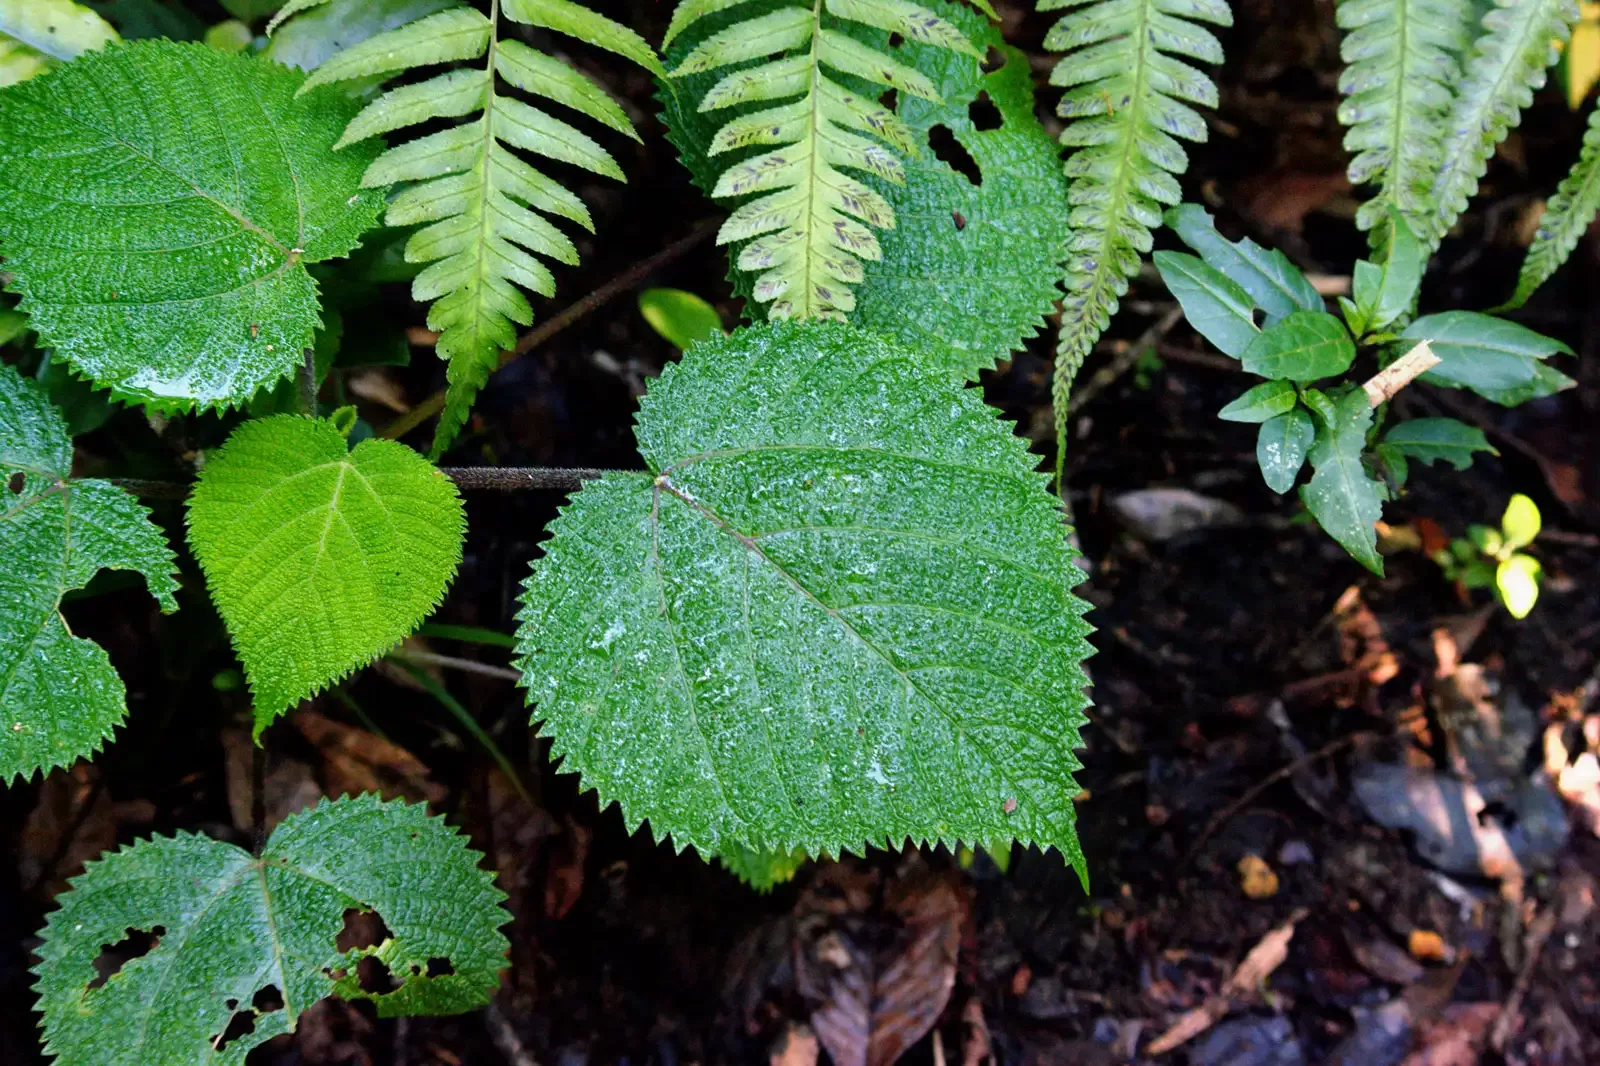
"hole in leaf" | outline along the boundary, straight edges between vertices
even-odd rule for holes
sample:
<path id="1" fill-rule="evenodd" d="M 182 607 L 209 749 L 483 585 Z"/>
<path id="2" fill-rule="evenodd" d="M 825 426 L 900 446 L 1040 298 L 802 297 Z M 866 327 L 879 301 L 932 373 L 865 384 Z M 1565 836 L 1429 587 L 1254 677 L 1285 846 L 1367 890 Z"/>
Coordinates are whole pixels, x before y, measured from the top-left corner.
<path id="1" fill-rule="evenodd" d="M 897 90 L 893 88 L 889 88 L 878 97 L 878 101 L 882 106 L 891 111 L 895 111 L 898 103 L 898 95 Z"/>
<path id="2" fill-rule="evenodd" d="M 1003 124 L 1003 116 L 986 91 L 980 91 L 979 96 L 968 105 L 968 117 L 976 130 L 983 131 L 999 129 Z"/>
<path id="3" fill-rule="evenodd" d="M 952 217 L 955 227 L 958 231 L 964 230 L 968 220 L 958 211 L 952 210 Z M 858 733 L 863 732 L 858 729 Z"/>
<path id="4" fill-rule="evenodd" d="M 218 1051 L 224 1050 L 229 1044 L 254 1032 L 257 1013 L 253 1010 L 241 1010 L 234 1013 L 224 1031 L 212 1041 L 213 1048 Z"/>
<path id="5" fill-rule="evenodd" d="M 374 950 L 392 935 L 380 916 L 372 911 L 365 911 L 358 908 L 347 908 L 343 916 L 343 926 L 335 941 L 335 949 L 342 953 L 358 950 Z"/>
<path id="6" fill-rule="evenodd" d="M 284 1009 L 285 1001 L 279 989 L 273 985 L 268 985 L 259 990 L 252 999 L 252 1006 L 258 1014 L 266 1014 Z"/>
<path id="7" fill-rule="evenodd" d="M 982 184 L 982 175 L 977 163 L 948 127 L 941 124 L 932 127 L 928 133 L 928 145 L 936 157 L 976 186 Z"/>
<path id="8" fill-rule="evenodd" d="M 13 474 L 8 480 L 7 487 L 12 494 L 19 495 L 23 492 L 26 481 L 25 475 L 20 471 Z"/>
<path id="9" fill-rule="evenodd" d="M 904 38 L 901 34 L 897 33 L 891 33 L 889 38 L 888 43 L 891 48 L 898 48 L 902 46 L 904 42 Z"/>
<path id="10" fill-rule="evenodd" d="M 985 74 L 989 74 L 1002 68 L 1006 64 L 1008 57 L 1004 51 L 995 45 L 989 45 L 986 54 L 980 65 L 981 71 Z"/>
<path id="11" fill-rule="evenodd" d="M 432 978 L 454 975 L 456 971 L 448 958 L 437 957 L 428 959 L 425 976 Z"/>
<path id="12" fill-rule="evenodd" d="M 356 968 L 358 985 L 363 992 L 374 996 L 387 994 L 397 989 L 401 985 L 394 978 L 388 966 L 380 959 L 375 956 L 366 956 L 359 961 Z"/>
<path id="13" fill-rule="evenodd" d="M 101 988 L 128 963 L 147 954 L 157 946 L 166 931 L 164 926 L 157 925 L 147 932 L 129 927 L 122 939 L 113 944 L 104 944 L 93 964 L 97 975 L 86 988 L 91 991 Z"/>

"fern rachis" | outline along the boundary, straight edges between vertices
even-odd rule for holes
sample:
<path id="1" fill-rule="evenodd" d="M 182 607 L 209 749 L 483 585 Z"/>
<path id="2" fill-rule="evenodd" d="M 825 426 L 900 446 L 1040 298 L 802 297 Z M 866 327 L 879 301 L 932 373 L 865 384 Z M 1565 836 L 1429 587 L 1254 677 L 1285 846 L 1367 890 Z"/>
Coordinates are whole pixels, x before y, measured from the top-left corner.
<path id="1" fill-rule="evenodd" d="M 913 153 L 916 148 L 904 123 L 887 109 L 853 91 L 824 68 L 935 102 L 940 98 L 928 78 L 839 30 L 831 22 L 856 23 L 971 56 L 976 63 L 978 51 L 957 28 L 922 7 L 899 0 L 815 0 L 807 6 L 787 6 L 732 24 L 701 41 L 672 72 L 675 78 L 741 64 L 707 92 L 698 107 L 702 113 L 742 104 L 781 102 L 732 119 L 719 130 L 709 150 L 714 155 L 756 146 L 777 145 L 774 149 L 734 163 L 720 177 L 712 193 L 719 198 L 761 194 L 738 207 L 720 230 L 719 244 L 750 240 L 735 260 L 740 269 L 761 272 L 753 293 L 772 318 L 842 318 L 855 307 L 851 286 L 863 280 L 861 261 L 882 257 L 873 229 L 893 229 L 894 212 L 880 194 L 841 171 L 852 170 L 898 184 L 905 180 L 899 153 Z M 749 0 L 685 0 L 674 14 L 666 42 L 702 18 Z"/>
<path id="2" fill-rule="evenodd" d="M 1078 9 L 1063 16 L 1046 36 L 1046 49 L 1068 53 L 1052 72 L 1051 84 L 1067 88 L 1057 112 L 1068 121 L 1061 142 L 1077 149 L 1067 162 L 1073 227 L 1053 389 L 1059 439 L 1064 439 L 1066 403 L 1073 377 L 1114 313 L 1141 256 L 1150 250 L 1163 205 L 1177 204 L 1181 197 L 1175 176 L 1187 168 L 1187 157 L 1178 140 L 1204 141 L 1205 122 L 1189 105 L 1216 106 L 1215 84 L 1183 59 L 1212 63 L 1222 61 L 1221 43 L 1197 22 L 1231 26 L 1231 14 L 1223 0 L 1040 0 L 1039 10 Z"/>
<path id="3" fill-rule="evenodd" d="M 442 452 L 463 425 L 474 395 L 534 315 L 522 289 L 548 296 L 554 293 L 554 276 L 534 255 L 569 264 L 577 263 L 576 248 L 541 213 L 565 218 L 593 231 L 588 211 L 575 195 L 524 162 L 513 147 L 624 181 L 620 168 L 605 149 L 578 129 L 496 88 L 496 76 L 519 91 L 554 101 L 638 140 L 624 113 L 599 87 L 574 69 L 519 42 L 500 39 L 500 17 L 570 35 L 622 55 L 656 72 L 661 69 L 648 45 L 629 29 L 565 0 L 491 0 L 487 17 L 471 8 L 452 8 L 374 37 L 335 56 L 311 75 L 308 86 L 373 74 L 386 75 L 445 62 L 481 60 L 481 66 L 452 70 L 423 82 L 395 88 L 371 103 L 351 124 L 341 145 L 429 120 L 478 114 L 473 120 L 390 149 L 373 164 L 363 180 L 369 186 L 410 183 L 391 205 L 386 220 L 391 225 L 424 225 L 407 243 L 407 260 L 429 264 L 413 282 L 414 299 L 432 302 L 428 325 L 441 333 L 436 350 L 449 362 L 449 397 L 434 440 L 433 453 Z"/>

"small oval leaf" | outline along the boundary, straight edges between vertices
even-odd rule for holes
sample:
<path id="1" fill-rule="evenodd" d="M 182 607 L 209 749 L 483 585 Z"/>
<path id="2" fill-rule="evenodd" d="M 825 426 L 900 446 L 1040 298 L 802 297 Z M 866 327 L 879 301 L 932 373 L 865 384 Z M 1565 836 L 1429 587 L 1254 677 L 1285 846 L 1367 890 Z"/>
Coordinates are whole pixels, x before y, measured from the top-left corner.
<path id="1" fill-rule="evenodd" d="M 1277 493 L 1284 494 L 1293 486 L 1315 437 L 1315 428 L 1310 414 L 1303 408 L 1296 407 L 1287 412 L 1269 419 L 1262 424 L 1257 440 L 1257 460 L 1267 486 Z"/>
<path id="2" fill-rule="evenodd" d="M 1218 412 L 1218 417 L 1223 420 L 1245 423 L 1261 423 L 1291 411 L 1297 404 L 1297 394 L 1293 385 L 1283 381 L 1269 381 L 1253 387 Z"/>
<path id="3" fill-rule="evenodd" d="M 1242 356 L 1244 370 L 1269 378 L 1300 382 L 1308 382 L 1341 374 L 1353 363 L 1356 351 L 1348 331 L 1337 317 L 1326 312 L 1300 310 L 1290 314 L 1258 335 Z"/>

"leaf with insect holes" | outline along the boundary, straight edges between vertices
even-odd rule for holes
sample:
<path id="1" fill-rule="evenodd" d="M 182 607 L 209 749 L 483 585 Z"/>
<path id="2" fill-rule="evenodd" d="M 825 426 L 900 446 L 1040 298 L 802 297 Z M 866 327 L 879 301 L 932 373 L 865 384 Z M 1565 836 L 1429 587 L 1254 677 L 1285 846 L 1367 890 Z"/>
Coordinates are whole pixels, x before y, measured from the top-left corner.
<path id="1" fill-rule="evenodd" d="M 207 462 L 189 502 L 189 538 L 243 666 L 254 697 L 256 735 L 279 714 L 343 676 L 375 659 L 412 632 L 439 602 L 461 558 L 465 520 L 461 501 L 453 483 L 413 450 L 396 442 L 370 438 L 349 449 L 344 432 L 332 422 L 283 414 L 244 423 Z"/>
<path id="2" fill-rule="evenodd" d="M 305 76 L 276 65 L 189 44 L 144 40 L 95 52 L 0 95 L 0 246 L 32 328 L 73 369 L 122 398 L 166 409 L 212 409 L 239 405 L 298 367 L 320 321 L 318 290 L 305 265 L 349 253 L 382 208 L 382 190 L 360 188 L 362 172 L 378 151 L 375 145 L 337 154 L 330 149 L 357 106 L 333 91 L 295 98 Z"/>
<path id="3" fill-rule="evenodd" d="M 1363 390 L 1357 388 L 1331 404 L 1330 418 L 1316 426 L 1316 439 L 1309 456 L 1315 472 L 1309 483 L 1301 487 L 1300 497 L 1320 525 L 1357 560 L 1377 574 L 1383 575 L 1383 564 L 1377 552 L 1375 524 L 1380 517 L 1386 488 L 1367 474 L 1362 459 L 1366 434 L 1373 422 L 1373 411 Z"/>
<path id="4" fill-rule="evenodd" d="M 1245 370 L 1271 379 L 1304 383 L 1341 374 L 1352 366 L 1356 353 L 1354 343 L 1344 324 L 1335 316 L 1322 311 L 1297 310 L 1259 333 L 1240 359 Z"/>
<path id="5" fill-rule="evenodd" d="M 883 125 L 903 151 L 904 183 L 861 174 L 859 181 L 884 201 L 899 224 L 874 232 L 882 257 L 863 261 L 849 321 L 879 333 L 963 377 L 974 377 L 1021 346 L 1060 298 L 1060 267 L 1069 237 L 1066 182 L 1055 145 L 1037 121 L 1026 56 L 1006 46 L 998 30 L 973 11 L 945 0 L 928 0 L 929 10 L 1005 63 L 986 72 L 971 54 L 907 40 L 889 51 L 926 77 L 941 99 L 936 103 L 902 91 Z M 669 135 L 697 186 L 710 193 L 727 163 L 760 153 L 759 147 L 708 154 L 721 125 L 757 105 L 702 112 L 697 103 L 719 80 L 715 72 L 671 78 L 658 93 Z M 705 16 L 682 33 L 666 54 L 674 63 L 734 14 Z M 750 316 L 764 319 L 767 306 L 751 299 L 756 275 L 735 267 L 730 277 Z M 839 30 L 879 48 L 888 48 L 888 33 L 866 27 L 841 25 Z M 959 171 L 940 155 L 947 147 L 949 158 L 970 157 L 972 168 Z M 746 6 L 754 13 L 775 6 L 775 0 L 759 0 Z M 749 242 L 735 241 L 731 250 L 735 261 Z M 842 81 L 859 94 L 871 86 Z"/>
<path id="6" fill-rule="evenodd" d="M 149 512 L 128 493 L 104 480 L 70 478 L 73 451 L 64 420 L 38 385 L 23 378 L 12 368 L 0 363 L 0 561 L 0 734 L 0 784 L 72 762 L 95 753 L 126 716 L 125 689 L 103 648 L 70 632 L 58 609 L 65 592 L 85 586 L 102 567 L 137 571 L 165 611 L 177 610 L 175 558 L 160 528 L 151 522 Z"/>
<path id="7" fill-rule="evenodd" d="M 35 953 L 45 1050 L 59 1066 L 137 1066 L 190 1063 L 242 1066 L 251 1049 L 282 1033 L 293 1032 L 300 1013 L 326 996 L 373 1000 L 379 1017 L 459 1013 L 485 1006 L 496 988 L 509 945 L 498 929 L 510 918 L 499 902 L 505 898 L 460 834 L 420 806 L 366 796 L 327 801 L 284 818 L 257 857 L 231 844 L 192 834 L 146 839 L 89 863 L 47 920 Z M 349 911 L 375 913 L 389 934 L 380 944 L 341 951 L 336 945 Z M 97 976 L 96 955 L 140 934 L 155 944 L 108 977 Z M 362 990 L 356 964 L 367 957 L 381 962 L 396 987 L 385 993 Z"/>
<path id="8" fill-rule="evenodd" d="M 1240 359 L 1261 334 L 1261 330 L 1253 320 L 1254 304 L 1249 294 L 1234 281 L 1199 258 L 1190 254 L 1161 251 L 1153 256 L 1154 264 L 1172 295 L 1177 299 L 1190 326 L 1226 354 Z"/>
<path id="9" fill-rule="evenodd" d="M 1475 452 L 1498 453 L 1488 442 L 1482 430 L 1451 418 L 1417 418 L 1398 423 L 1387 432 L 1383 442 L 1409 457 L 1425 462 L 1447 461 L 1459 471 L 1470 467 Z"/>
<path id="10" fill-rule="evenodd" d="M 697 345 L 650 386 L 636 430 L 648 472 L 612 474 L 586 484 L 566 508 L 524 588 L 518 636 L 524 682 L 554 756 L 621 811 L 630 829 L 647 819 L 654 834 L 714 855 L 734 846 L 817 855 L 906 842 L 1019 840 L 1056 847 L 1081 871 L 1072 798 L 1084 705 L 1085 605 L 1070 592 L 1081 578 L 1065 536 L 1060 507 L 1023 442 L 971 391 L 908 351 L 845 323 L 755 326 Z"/>

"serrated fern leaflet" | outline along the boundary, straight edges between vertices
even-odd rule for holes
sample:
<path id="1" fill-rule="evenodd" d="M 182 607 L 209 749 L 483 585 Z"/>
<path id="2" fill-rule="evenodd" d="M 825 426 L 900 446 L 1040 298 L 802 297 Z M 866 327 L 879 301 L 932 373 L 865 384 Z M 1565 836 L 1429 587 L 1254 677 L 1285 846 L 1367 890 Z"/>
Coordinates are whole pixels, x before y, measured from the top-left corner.
<path id="1" fill-rule="evenodd" d="M 1070 591 L 1081 578 L 1063 531 L 1061 510 L 1025 446 L 979 397 L 902 349 L 846 323 L 810 322 L 751 327 L 692 348 L 651 387 L 638 416 L 639 445 L 651 473 L 609 475 L 584 487 L 563 514 L 525 586 L 518 637 L 526 686 L 556 756 L 636 825 L 713 855 L 734 848 L 819 855 L 906 842 L 1019 840 L 1058 847 L 1081 870 L 1072 799 L 1084 697 L 1085 607 Z"/>
<path id="2" fill-rule="evenodd" d="M 1546 206 L 1535 237 L 1522 266 L 1515 292 L 1508 304 L 1511 308 L 1520 307 L 1568 258 L 1600 209 L 1600 107 L 1596 107 L 1590 114 L 1579 157 Z"/>
<path id="3" fill-rule="evenodd" d="M 1483 20 L 1484 33 L 1477 40 L 1448 121 L 1439 166 L 1421 212 L 1411 219 L 1415 232 L 1429 249 L 1436 249 L 1476 191 L 1495 150 L 1532 100 L 1534 91 L 1545 84 L 1547 68 L 1556 61 L 1560 43 L 1566 41 L 1578 16 L 1577 0 L 1498 0 Z"/>
<path id="4" fill-rule="evenodd" d="M 144 840 L 90 863 L 63 896 L 43 930 L 35 971 L 46 1049 L 60 1066 L 148 1066 L 197 1063 L 242 1066 L 254 1047 L 294 1029 L 301 1012 L 326 996 L 373 1000 L 379 1017 L 459 1013 L 485 1005 L 496 988 L 508 945 L 498 928 L 508 920 L 500 894 L 461 835 L 423 808 L 364 795 L 320 804 L 285 818 L 256 857 L 231 844 L 190 834 Z M 376 913 L 391 935 L 379 945 L 342 951 L 335 945 L 350 910 Z M 154 934 L 155 946 L 108 978 L 97 976 L 95 959 L 105 945 L 117 945 L 134 933 Z M 356 964 L 369 956 L 381 962 L 397 984 L 391 992 L 368 994 L 359 983 Z"/>
<path id="5" fill-rule="evenodd" d="M 588 210 L 577 196 L 524 161 L 514 148 L 624 181 L 622 171 L 608 151 L 577 128 L 500 90 L 497 77 L 518 90 L 576 110 L 620 134 L 639 139 L 621 108 L 592 81 L 567 64 L 517 41 L 500 38 L 499 17 L 573 36 L 660 73 L 653 50 L 633 31 L 567 0 L 492 0 L 488 17 L 469 7 L 452 8 L 371 38 L 333 57 L 311 74 L 307 87 L 365 76 L 390 75 L 445 63 L 482 60 L 482 66 L 458 68 L 390 90 L 368 105 L 346 129 L 340 147 L 428 121 L 475 118 L 387 150 L 368 170 L 362 182 L 369 187 L 412 182 L 390 205 L 385 221 L 392 226 L 423 225 L 405 245 L 408 261 L 430 264 L 414 279 L 413 298 L 432 303 L 427 323 L 440 333 L 436 351 L 448 361 L 449 390 L 431 451 L 437 457 L 462 428 L 476 393 L 497 366 L 500 353 L 515 346 L 516 326 L 532 324 L 534 314 L 522 289 L 549 297 L 555 290 L 554 276 L 535 255 L 572 265 L 578 258 L 573 243 L 543 216 L 557 216 L 593 230 Z"/>
<path id="6" fill-rule="evenodd" d="M 1338 85 L 1343 96 L 1338 118 L 1348 129 L 1343 144 L 1353 155 L 1348 171 L 1351 183 L 1378 185 L 1377 193 L 1362 205 L 1356 220 L 1363 229 L 1373 229 L 1390 204 L 1411 219 L 1430 210 L 1430 190 L 1444 156 L 1450 113 L 1460 75 L 1458 61 L 1472 40 L 1472 0 L 1341 0 L 1337 9 L 1337 23 L 1345 33 L 1340 52 L 1346 66 Z"/>
<path id="7" fill-rule="evenodd" d="M 1197 22 L 1228 27 L 1233 19 L 1224 0 L 1039 0 L 1039 10 L 1077 9 L 1062 17 L 1045 37 L 1047 50 L 1069 53 L 1056 65 L 1050 83 L 1067 88 L 1057 110 L 1069 122 L 1060 139 L 1075 150 L 1067 161 L 1072 233 L 1053 384 L 1059 446 L 1064 442 L 1068 397 L 1073 378 L 1115 312 L 1141 257 L 1152 248 L 1152 230 L 1160 225 L 1162 205 L 1176 205 L 1182 198 L 1175 176 L 1187 169 L 1187 156 L 1178 140 L 1203 141 L 1207 132 L 1202 117 L 1188 105 L 1215 106 L 1218 92 L 1211 80 L 1183 59 L 1216 64 L 1224 58 L 1218 40 Z"/>
<path id="8" fill-rule="evenodd" d="M 70 0 L 0 0 L 0 88 L 26 80 L 57 62 L 70 60 L 85 52 L 96 50 L 120 39 L 115 30 L 92 10 Z"/>
<path id="9" fill-rule="evenodd" d="M 462 504 L 453 484 L 412 450 L 396 442 L 370 438 L 349 449 L 343 431 L 332 422 L 284 415 L 246 422 L 208 461 L 189 503 L 189 537 L 246 672 L 254 698 L 257 735 L 276 716 L 345 674 L 367 664 L 407 636 L 439 602 L 459 563 L 465 523 Z"/>
<path id="10" fill-rule="evenodd" d="M 102 567 L 138 571 L 166 612 L 177 608 L 174 556 L 161 530 L 150 521 L 149 512 L 127 493 L 105 481 L 70 478 L 72 447 L 64 421 L 37 386 L 0 364 L 0 561 L 0 692 L 0 784 L 94 754 L 126 715 L 124 687 L 102 647 L 72 634 L 58 611 L 64 592 L 85 586 Z"/>
<path id="11" fill-rule="evenodd" d="M 873 231 L 894 228 L 894 211 L 878 192 L 844 172 L 849 170 L 899 184 L 906 180 L 901 155 L 918 151 L 909 129 L 891 110 L 846 86 L 845 79 L 857 79 L 934 102 L 940 97 L 928 76 L 845 32 L 851 23 L 902 35 L 905 39 L 969 55 L 975 65 L 979 52 L 958 28 L 925 8 L 902 0 L 814 0 L 810 5 L 784 5 L 728 26 L 699 43 L 673 70 L 674 78 L 735 67 L 700 100 L 700 111 L 779 103 L 739 113 L 719 129 L 708 150 L 712 156 L 752 146 L 779 146 L 734 164 L 722 173 L 711 195 L 728 198 L 756 195 L 733 211 L 718 233 L 719 244 L 748 240 L 735 261 L 740 269 L 759 273 L 753 293 L 772 319 L 842 318 L 856 306 L 852 287 L 863 280 L 862 260 L 879 261 L 883 252 Z M 668 29 L 664 46 L 701 18 L 742 5 L 747 0 L 681 0 Z"/>

